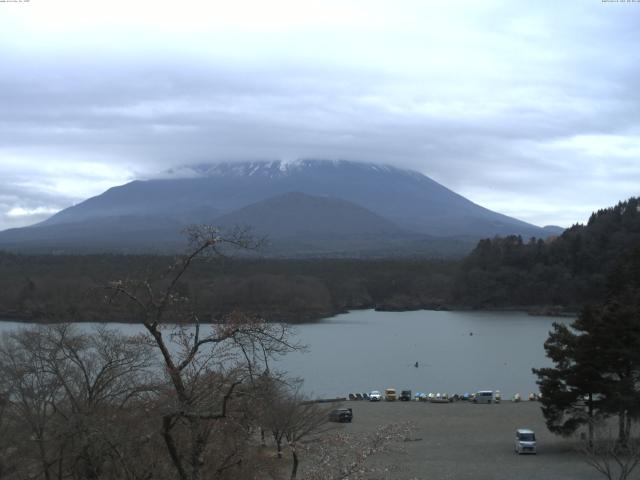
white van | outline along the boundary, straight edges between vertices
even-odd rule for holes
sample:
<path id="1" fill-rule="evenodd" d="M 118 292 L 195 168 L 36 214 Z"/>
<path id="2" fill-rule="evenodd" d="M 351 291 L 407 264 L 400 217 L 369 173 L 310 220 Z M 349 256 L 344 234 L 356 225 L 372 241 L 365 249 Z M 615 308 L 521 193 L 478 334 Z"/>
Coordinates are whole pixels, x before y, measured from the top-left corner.
<path id="1" fill-rule="evenodd" d="M 515 444 L 514 449 L 516 453 L 521 454 L 525 453 L 536 454 L 536 443 L 535 434 L 532 430 L 528 429 L 517 429 L 516 432 Z"/>
<path id="2" fill-rule="evenodd" d="M 494 400 L 493 391 L 487 390 L 483 391 L 478 391 L 475 395 L 473 401 L 475 403 L 482 403 L 489 404 L 494 402 Z"/>

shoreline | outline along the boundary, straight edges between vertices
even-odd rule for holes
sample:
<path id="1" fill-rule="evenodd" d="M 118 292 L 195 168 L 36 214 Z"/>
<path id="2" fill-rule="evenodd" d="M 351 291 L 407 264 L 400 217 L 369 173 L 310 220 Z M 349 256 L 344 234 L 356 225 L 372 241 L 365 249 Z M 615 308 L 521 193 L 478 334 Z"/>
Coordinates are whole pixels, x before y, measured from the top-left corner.
<path id="1" fill-rule="evenodd" d="M 574 318 L 578 316 L 580 312 L 560 306 L 520 306 L 485 308 L 475 308 L 457 305 L 457 306 L 450 305 L 448 306 L 434 306 L 434 308 L 383 308 L 376 306 L 371 306 L 341 309 L 323 316 L 311 316 L 295 322 L 284 320 L 279 321 L 266 318 L 267 323 L 283 323 L 291 325 L 300 325 L 320 323 L 340 315 L 358 311 L 368 311 L 396 313 L 424 311 L 453 312 L 505 312 L 524 313 L 533 317 L 547 317 Z M 139 324 L 140 322 L 133 320 L 112 319 L 68 320 L 51 320 L 41 315 L 31 315 L 0 312 L 0 322 L 30 323 L 37 324 L 78 323 L 78 324 L 89 323 Z"/>
<path id="2" fill-rule="evenodd" d="M 576 318 L 580 313 L 553 307 L 537 307 L 527 306 L 517 307 L 475 308 L 456 306 L 429 308 L 384 309 L 372 306 L 342 309 L 328 315 L 306 318 L 300 321 L 293 322 L 285 320 L 279 322 L 291 325 L 317 324 L 343 314 L 360 311 L 368 311 L 396 313 L 424 311 L 453 312 L 503 312 L 524 313 L 533 317 L 545 317 Z M 31 316 L 12 313 L 7 315 L 0 311 L 0 322 L 9 322 L 30 324 L 39 324 L 76 323 L 80 324 L 93 323 L 140 324 L 140 321 L 119 319 L 61 320 L 51 320 L 39 315 Z M 268 323 L 279 323 L 278 321 L 266 319 Z"/>

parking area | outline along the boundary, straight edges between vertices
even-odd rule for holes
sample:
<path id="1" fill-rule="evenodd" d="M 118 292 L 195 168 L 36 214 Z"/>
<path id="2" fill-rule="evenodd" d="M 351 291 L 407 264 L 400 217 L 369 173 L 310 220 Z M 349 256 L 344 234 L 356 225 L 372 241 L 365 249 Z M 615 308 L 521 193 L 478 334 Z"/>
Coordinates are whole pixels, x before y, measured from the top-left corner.
<path id="1" fill-rule="evenodd" d="M 351 401 L 343 404 L 353 409 L 353 423 L 341 427 L 353 433 L 373 431 L 381 425 L 393 422 L 409 422 L 414 426 L 413 441 L 405 442 L 400 446 L 377 456 L 372 461 L 398 465 L 391 478 L 404 479 L 436 479 L 511 480 L 517 479 L 538 480 L 595 480 L 603 477 L 585 463 L 576 451 L 576 440 L 560 438 L 547 432 L 538 402 L 487 404 L 482 405 L 459 402 L 447 404 L 436 404 L 421 402 L 381 402 Z M 517 455 L 514 451 L 515 432 L 516 428 L 529 428 L 536 431 L 538 455 Z"/>

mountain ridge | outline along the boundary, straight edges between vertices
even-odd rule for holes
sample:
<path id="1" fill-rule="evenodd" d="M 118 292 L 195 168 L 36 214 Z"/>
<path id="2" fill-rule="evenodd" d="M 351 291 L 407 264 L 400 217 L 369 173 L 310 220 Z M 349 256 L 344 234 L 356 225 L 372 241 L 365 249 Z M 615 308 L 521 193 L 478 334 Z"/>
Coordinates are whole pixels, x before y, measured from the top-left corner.
<path id="1" fill-rule="evenodd" d="M 370 234 L 399 234 L 406 233 L 392 222 L 354 203 L 332 197 L 319 197 L 297 192 L 287 192 L 287 193 L 248 205 L 216 219 L 216 225 L 222 228 L 232 228 L 236 226 L 250 227 L 257 235 L 268 235 L 271 239 L 301 235 L 313 235 L 317 236 L 334 234 L 343 235 Z"/>
<path id="2" fill-rule="evenodd" d="M 167 224 L 215 223 L 241 215 L 240 210 L 267 201 L 260 208 L 270 205 L 269 200 L 297 192 L 310 208 L 311 197 L 322 200 L 322 208 L 307 216 L 313 217 L 321 214 L 329 218 L 349 214 L 354 224 L 366 225 L 376 217 L 378 223 L 388 222 L 398 227 L 393 234 L 382 232 L 379 239 L 383 244 L 386 236 L 393 236 L 392 250 L 402 250 L 401 236 L 407 235 L 407 245 L 415 245 L 416 236 L 424 237 L 417 243 L 423 245 L 428 239 L 453 237 L 478 240 L 485 237 L 512 235 L 544 237 L 561 233 L 553 228 L 542 228 L 490 210 L 476 204 L 418 172 L 387 165 L 341 160 L 299 160 L 291 162 L 225 162 L 182 167 L 165 173 L 166 178 L 139 180 L 111 188 L 99 195 L 59 212 L 43 222 L 30 227 L 0 233 L 0 249 L 8 238 L 17 239 L 22 235 L 31 245 L 37 244 L 37 237 L 49 228 L 66 224 L 84 225 L 90 231 L 92 222 L 104 223 L 104 218 L 161 218 Z M 295 199 L 289 198 L 286 208 L 291 209 L 290 224 L 285 228 L 293 231 L 310 218 L 296 213 Z M 357 241 L 358 251 L 377 250 L 375 238 L 368 238 L 366 242 Z M 337 234 L 354 239 L 359 233 L 342 231 Z M 261 221 L 260 215 L 254 215 L 254 224 Z M 279 215 L 269 207 L 272 219 Z M 66 248 L 75 243 L 71 237 Z M 342 240 L 342 248 L 350 249 Z M 333 214 L 324 211 L 334 208 Z M 321 232 L 316 228 L 312 236 Z M 322 223 L 319 216 L 314 220 Z"/>

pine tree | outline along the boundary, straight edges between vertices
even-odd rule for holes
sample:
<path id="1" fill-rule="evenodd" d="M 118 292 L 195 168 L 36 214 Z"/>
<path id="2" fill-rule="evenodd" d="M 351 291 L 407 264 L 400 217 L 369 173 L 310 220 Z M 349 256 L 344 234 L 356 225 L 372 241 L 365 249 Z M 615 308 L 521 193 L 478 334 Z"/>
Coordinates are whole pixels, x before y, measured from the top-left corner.
<path id="1" fill-rule="evenodd" d="M 570 328 L 563 324 L 555 323 L 545 344 L 546 355 L 554 362 L 555 367 L 532 369 L 538 377 L 538 383 L 542 396 L 542 410 L 547 426 L 551 432 L 566 436 L 573 434 L 580 427 L 586 424 L 589 428 L 589 441 L 593 440 L 593 425 L 596 419 L 608 415 L 604 407 L 602 394 L 604 387 L 598 355 L 593 354 L 597 347 L 590 336 L 578 333 L 583 328 L 588 328 L 595 320 L 594 310 L 586 307 L 578 320 Z"/>
<path id="2" fill-rule="evenodd" d="M 603 368 L 601 374 L 606 382 L 604 408 L 610 413 L 618 416 L 619 431 L 618 440 L 622 445 L 628 442 L 632 419 L 640 418 L 640 305 L 635 296 L 628 294 L 610 301 L 601 310 L 597 330 L 593 332 L 593 336 L 604 342 L 604 346 L 599 349 L 599 353 Z"/>
<path id="3" fill-rule="evenodd" d="M 613 297 L 603 306 L 585 308 L 577 320 L 569 327 L 556 323 L 545 345 L 547 356 L 554 362 L 555 367 L 534 369 L 542 395 L 543 411 L 548 428 L 553 432 L 563 435 L 570 435 L 583 425 L 589 425 L 590 442 L 593 434 L 592 428 L 595 419 L 617 415 L 619 427 L 618 440 L 622 445 L 628 443 L 631 420 L 640 418 L 640 303 L 638 294 L 628 290 L 625 294 Z"/>

